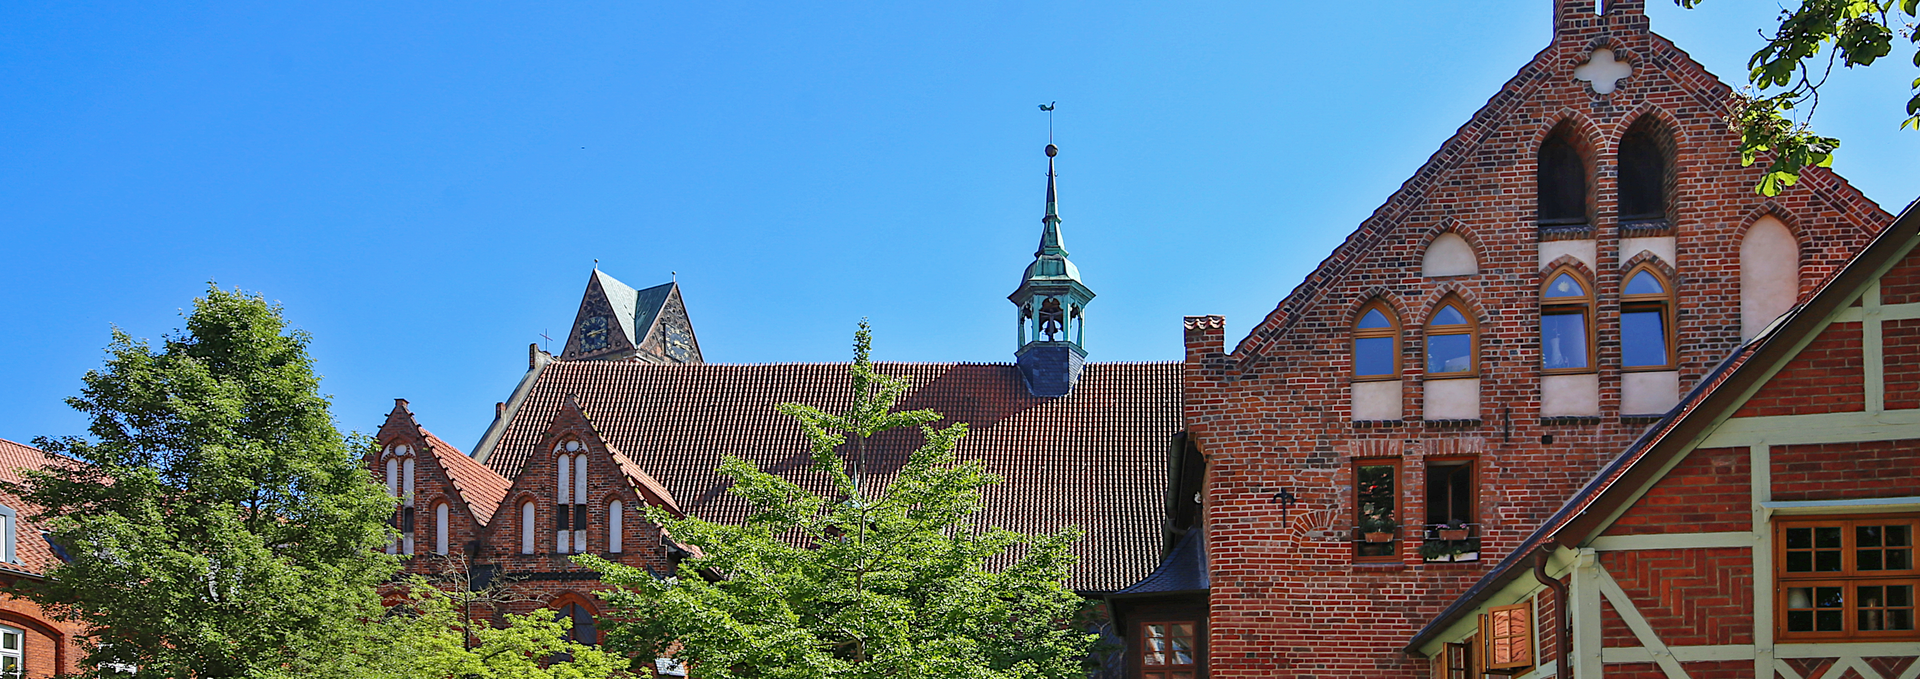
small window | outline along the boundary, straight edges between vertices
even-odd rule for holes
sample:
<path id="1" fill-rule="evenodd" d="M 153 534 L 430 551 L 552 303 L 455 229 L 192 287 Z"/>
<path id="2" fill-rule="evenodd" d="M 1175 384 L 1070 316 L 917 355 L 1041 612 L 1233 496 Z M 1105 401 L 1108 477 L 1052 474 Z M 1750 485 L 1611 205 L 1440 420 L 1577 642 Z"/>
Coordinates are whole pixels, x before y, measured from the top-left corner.
<path id="1" fill-rule="evenodd" d="M 1538 222 L 1542 226 L 1585 225 L 1587 221 L 1588 172 L 1585 161 L 1571 140 L 1573 132 L 1569 126 L 1563 126 L 1550 136 L 1540 149 L 1538 158 L 1537 179 Z"/>
<path id="2" fill-rule="evenodd" d="M 1543 370 L 1549 373 L 1574 373 L 1589 372 L 1593 364 L 1591 331 L 1592 297 L 1588 284 L 1574 269 L 1564 267 L 1552 271 L 1541 293 L 1541 345 Z"/>
<path id="3" fill-rule="evenodd" d="M 621 553 L 623 549 L 624 504 L 621 500 L 615 499 L 608 504 L 608 535 L 607 540 L 609 553 Z"/>
<path id="4" fill-rule="evenodd" d="M 1428 460 L 1425 470 L 1425 530 L 1421 553 L 1427 561 L 1476 561 L 1479 554 L 1479 526 L 1475 521 L 1476 487 L 1473 460 Z"/>
<path id="5" fill-rule="evenodd" d="M 534 554 L 536 549 L 535 540 L 536 533 L 535 516 L 535 504 L 530 501 L 521 503 L 520 510 L 520 523 L 521 537 L 520 554 Z"/>
<path id="6" fill-rule="evenodd" d="M 1662 133 L 1652 121 L 1658 120 L 1648 116 L 1636 122 L 1622 139 L 1618 157 L 1618 188 L 1620 220 L 1624 222 L 1640 222 L 1666 219 L 1666 202 L 1667 162 L 1661 146 L 1659 137 Z"/>
<path id="7" fill-rule="evenodd" d="M 1476 679 L 1471 664 L 1473 646 L 1469 643 L 1447 643 L 1434 664 L 1434 679 Z"/>
<path id="8" fill-rule="evenodd" d="M 20 563 L 17 551 L 18 529 L 18 513 L 9 506 L 0 505 L 0 561 L 7 563 Z"/>
<path id="9" fill-rule="evenodd" d="M 1920 582 L 1914 561 L 1914 539 L 1917 521 L 1912 517 L 1859 517 L 1851 519 L 1793 520 L 1776 524 L 1779 635 L 1782 640 L 1843 640 L 1920 639 L 1915 622 L 1915 589 Z"/>
<path id="10" fill-rule="evenodd" d="M 442 501 L 434 506 L 434 554 L 445 556 L 448 552 L 449 532 L 448 522 L 449 518 L 449 505 Z"/>
<path id="11" fill-rule="evenodd" d="M 1533 626 L 1531 622 L 1531 606 L 1527 601 L 1512 605 L 1492 607 L 1480 619 L 1482 647 L 1482 657 L 1485 661 L 1484 669 L 1491 673 L 1508 674 L 1533 666 Z"/>
<path id="12" fill-rule="evenodd" d="M 1463 312 L 1464 306 L 1456 299 L 1448 298 L 1432 315 L 1426 330 L 1426 348 L 1427 362 L 1425 376 L 1429 378 L 1467 377 L 1475 374 L 1476 364 L 1476 327 L 1471 318 Z"/>
<path id="13" fill-rule="evenodd" d="M 1193 679 L 1196 675 L 1198 662 L 1195 644 L 1197 624 L 1192 621 L 1173 622 L 1148 622 L 1141 625 L 1142 679 Z"/>
<path id="14" fill-rule="evenodd" d="M 577 603 L 569 603 L 562 606 L 555 614 L 556 620 L 572 620 L 572 628 L 567 633 L 567 639 L 580 644 L 592 646 L 599 644 L 599 638 L 596 622 L 591 612 L 585 607 Z"/>
<path id="15" fill-rule="evenodd" d="M 1622 362 L 1624 368 L 1630 370 L 1669 370 L 1674 368 L 1673 315 L 1673 299 L 1670 287 L 1655 269 L 1644 264 L 1629 272 L 1623 290 L 1621 305 Z"/>
<path id="16" fill-rule="evenodd" d="M 7 626 L 0 626 L 0 676 L 10 679 L 25 676 L 24 647 L 24 630 Z"/>
<path id="17" fill-rule="evenodd" d="M 1377 300 L 1363 307 L 1354 329 L 1353 362 L 1355 380 L 1397 379 L 1400 371 L 1399 361 L 1400 353 L 1399 348 L 1400 334 L 1398 321 L 1391 308 L 1383 302 Z"/>
<path id="18" fill-rule="evenodd" d="M 1356 542 L 1356 561 L 1392 561 L 1398 556 L 1399 518 L 1397 511 L 1397 477 L 1399 466 L 1398 460 L 1361 460 L 1354 463 L 1354 498 Z"/>

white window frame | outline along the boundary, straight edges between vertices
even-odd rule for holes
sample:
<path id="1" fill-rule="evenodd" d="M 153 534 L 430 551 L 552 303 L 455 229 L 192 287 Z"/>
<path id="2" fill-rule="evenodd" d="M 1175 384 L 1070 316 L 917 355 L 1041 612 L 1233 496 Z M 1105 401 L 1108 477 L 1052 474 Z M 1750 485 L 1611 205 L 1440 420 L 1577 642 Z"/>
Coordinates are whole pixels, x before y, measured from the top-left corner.
<path id="1" fill-rule="evenodd" d="M 0 504 L 0 561 L 16 564 L 20 563 L 17 553 L 17 512 L 10 507 Z"/>
<path id="2" fill-rule="evenodd" d="M 3 640 L 0 643 L 0 677 L 6 677 L 10 679 L 26 676 L 24 647 L 26 643 L 25 630 L 6 625 L 0 625 L 0 640 L 6 636 L 11 635 L 15 641 L 15 649 L 5 649 Z M 5 665 L 8 660 L 13 661 L 14 667 L 13 671 L 7 671 Z"/>

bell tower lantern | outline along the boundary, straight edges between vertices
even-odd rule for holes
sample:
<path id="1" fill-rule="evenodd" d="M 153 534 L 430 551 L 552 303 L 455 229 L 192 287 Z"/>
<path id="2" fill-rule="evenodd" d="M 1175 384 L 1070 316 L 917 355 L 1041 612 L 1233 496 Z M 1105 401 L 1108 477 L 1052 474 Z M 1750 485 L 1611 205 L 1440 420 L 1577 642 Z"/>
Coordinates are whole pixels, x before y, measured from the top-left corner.
<path id="1" fill-rule="evenodd" d="M 1008 297 L 1018 310 L 1018 337 L 1017 364 L 1031 393 L 1037 396 L 1062 396 L 1071 392 L 1085 365 L 1084 328 L 1084 308 L 1096 296 L 1082 281 L 1062 242 L 1058 212 L 1054 160 L 1059 148 L 1051 143 L 1044 148 L 1048 161 L 1045 210 L 1039 247 L 1018 288 Z"/>

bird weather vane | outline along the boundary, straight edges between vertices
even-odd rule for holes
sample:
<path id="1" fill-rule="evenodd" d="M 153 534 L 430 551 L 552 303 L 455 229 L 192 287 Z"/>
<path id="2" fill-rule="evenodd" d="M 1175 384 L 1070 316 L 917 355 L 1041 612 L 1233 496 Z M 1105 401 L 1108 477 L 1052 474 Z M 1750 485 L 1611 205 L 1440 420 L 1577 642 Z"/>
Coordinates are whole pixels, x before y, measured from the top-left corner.
<path id="1" fill-rule="evenodd" d="M 1038 105 L 1039 110 L 1048 113 L 1049 144 L 1053 143 L 1053 113 L 1057 105 L 1057 101 L 1053 101 L 1045 104 Z"/>

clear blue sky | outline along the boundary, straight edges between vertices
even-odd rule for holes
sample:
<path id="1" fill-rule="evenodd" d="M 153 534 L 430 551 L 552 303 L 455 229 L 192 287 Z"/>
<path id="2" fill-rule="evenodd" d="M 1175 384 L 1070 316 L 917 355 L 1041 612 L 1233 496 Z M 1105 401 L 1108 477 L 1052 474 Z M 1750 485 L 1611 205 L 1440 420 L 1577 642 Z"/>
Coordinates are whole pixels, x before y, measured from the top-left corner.
<path id="1" fill-rule="evenodd" d="M 83 433 L 85 422 L 60 402 L 101 359 L 111 325 L 158 339 L 209 280 L 266 294 L 315 339 L 313 349 L 343 429 L 373 430 L 395 396 L 409 398 L 426 427 L 470 447 L 524 369 L 526 346 L 544 331 L 563 339 L 593 262 L 635 287 L 661 283 L 677 270 L 707 360 L 717 362 L 845 361 L 855 322 L 871 316 L 883 360 L 1007 361 L 1015 347 L 1011 293 L 1039 234 L 1046 120 L 1035 104 L 1056 100 L 1065 242 L 1098 298 L 1089 309 L 1088 343 L 1096 361 L 1177 360 L 1181 315 L 1224 313 L 1237 339 L 1549 39 L 1548 0 L 1495 3 L 1136 3 L 1011 0 L 959 3 L 366 2 L 124 3 L 17 0 L 0 5 L 0 291 L 0 438 Z M 1891 211 L 1920 194 L 1920 134 L 1896 129 L 1912 72 L 1904 51 L 1868 72 L 1842 74 L 1829 90 L 1819 127 L 1846 140 L 1836 167 Z M 1737 82 L 1775 3 L 1714 0 L 1691 13 L 1651 0 L 1654 26 L 1727 80 Z"/>

